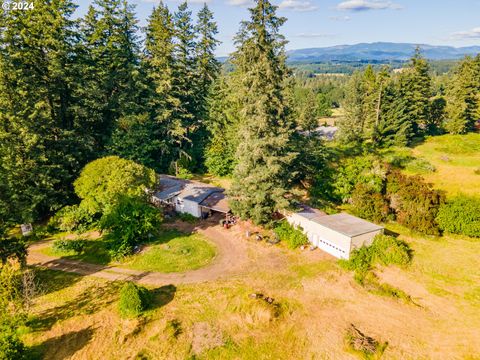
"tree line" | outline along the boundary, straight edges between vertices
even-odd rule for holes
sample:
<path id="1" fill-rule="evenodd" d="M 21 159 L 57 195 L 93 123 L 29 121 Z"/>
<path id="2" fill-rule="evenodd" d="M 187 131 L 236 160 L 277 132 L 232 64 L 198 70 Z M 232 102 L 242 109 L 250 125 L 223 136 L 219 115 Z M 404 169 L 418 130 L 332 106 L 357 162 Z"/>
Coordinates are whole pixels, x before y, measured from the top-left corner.
<path id="1" fill-rule="evenodd" d="M 77 6 L 72 1 L 50 2 L 36 1 L 33 11 L 3 11 L 0 16 L 0 201 L 2 223 L 10 222 L 14 223 L 35 221 L 74 200 L 72 183 L 85 164 L 98 157 L 113 154 L 137 161 L 158 171 L 180 173 L 185 170 L 197 171 L 202 169 L 203 146 L 208 92 L 219 71 L 219 65 L 215 58 L 217 26 L 207 5 L 202 6 L 195 21 L 185 1 L 172 13 L 163 2 L 154 8 L 144 29 L 139 29 L 133 6 L 122 0 L 95 0 L 84 17 L 74 20 L 72 16 Z M 139 39 L 142 32 L 145 40 Z"/>
<path id="2" fill-rule="evenodd" d="M 339 124 L 340 139 L 343 143 L 368 145 L 374 147 L 403 146 L 410 145 L 415 140 L 430 135 L 437 135 L 443 133 L 461 134 L 474 130 L 476 123 L 480 117 L 480 55 L 475 58 L 466 57 L 439 86 L 435 86 L 431 73 L 430 65 L 417 49 L 409 64 L 397 73 L 392 73 L 387 67 L 377 72 L 369 65 L 365 70 L 355 72 L 346 87 L 346 94 L 344 103 L 345 117 Z"/>

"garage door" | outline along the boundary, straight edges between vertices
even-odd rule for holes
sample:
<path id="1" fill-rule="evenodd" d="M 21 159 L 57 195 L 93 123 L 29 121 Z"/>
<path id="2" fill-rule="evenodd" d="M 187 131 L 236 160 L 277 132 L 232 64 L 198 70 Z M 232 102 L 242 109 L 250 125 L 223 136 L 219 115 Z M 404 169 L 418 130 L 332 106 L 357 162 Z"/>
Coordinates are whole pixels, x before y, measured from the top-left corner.
<path id="1" fill-rule="evenodd" d="M 328 241 L 320 237 L 316 236 L 315 243 L 316 246 L 320 249 L 338 258 L 347 259 L 348 259 L 349 255 L 347 251 L 338 246 L 338 245 Z"/>

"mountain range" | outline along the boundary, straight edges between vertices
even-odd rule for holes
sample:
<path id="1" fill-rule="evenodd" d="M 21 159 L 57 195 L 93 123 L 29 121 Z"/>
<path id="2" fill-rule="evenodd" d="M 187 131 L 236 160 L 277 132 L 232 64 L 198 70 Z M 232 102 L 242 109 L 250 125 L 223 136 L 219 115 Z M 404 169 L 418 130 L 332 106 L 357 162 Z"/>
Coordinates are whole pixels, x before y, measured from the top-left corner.
<path id="1" fill-rule="evenodd" d="M 424 44 L 401 43 L 379 42 L 373 43 L 362 43 L 351 45 L 339 45 L 330 47 L 314 48 L 291 50 L 287 52 L 289 62 L 309 63 L 335 61 L 343 62 L 352 61 L 404 61 L 409 59 L 413 54 L 417 46 L 419 46 L 424 56 L 429 59 L 434 60 L 452 60 L 459 59 L 467 55 L 477 55 L 480 51 L 480 46 L 461 47 L 445 46 L 436 46 Z"/>

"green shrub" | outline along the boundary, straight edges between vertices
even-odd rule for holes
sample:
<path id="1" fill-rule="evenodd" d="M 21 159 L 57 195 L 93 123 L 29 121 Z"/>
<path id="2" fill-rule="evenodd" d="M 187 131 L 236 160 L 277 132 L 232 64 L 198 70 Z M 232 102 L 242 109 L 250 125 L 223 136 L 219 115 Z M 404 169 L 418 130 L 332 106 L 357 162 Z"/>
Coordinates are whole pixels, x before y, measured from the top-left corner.
<path id="1" fill-rule="evenodd" d="M 389 213 L 389 207 L 386 200 L 382 194 L 374 191 L 365 185 L 359 183 L 352 194 L 351 203 L 353 212 L 356 216 L 376 222 L 382 222 L 386 220 Z"/>
<path id="2" fill-rule="evenodd" d="M 86 245 L 86 240 L 80 239 L 75 239 L 71 240 L 65 239 L 58 239 L 60 240 L 55 240 L 52 245 L 52 250 L 59 252 L 73 252 L 77 254 L 79 254 L 83 252 Z"/>
<path id="3" fill-rule="evenodd" d="M 386 170 L 380 160 L 372 156 L 364 156 L 360 157 L 355 157 L 344 160 L 335 173 L 332 186 L 335 195 L 340 201 L 347 202 L 351 197 L 352 193 L 357 185 L 361 184 L 376 192 L 381 192 L 384 186 L 384 182 L 386 174 Z"/>
<path id="4" fill-rule="evenodd" d="M 152 300 L 150 292 L 145 288 L 137 285 L 131 282 L 127 282 L 122 288 L 120 292 L 120 297 L 118 305 L 118 309 L 121 317 L 124 318 L 132 318 L 137 317 L 143 313 L 150 305 Z"/>
<path id="5" fill-rule="evenodd" d="M 426 160 L 421 158 L 416 158 L 407 164 L 405 168 L 408 172 L 409 171 L 417 173 L 431 173 L 436 171 L 436 170 L 435 166 L 430 163 Z"/>
<path id="6" fill-rule="evenodd" d="M 404 242 L 394 237 L 386 235 L 377 235 L 372 245 L 369 249 L 372 254 L 372 258 L 373 262 L 377 262 L 386 265 L 394 264 L 395 265 L 406 265 L 410 262 L 412 257 L 411 250 L 408 245 Z"/>
<path id="7" fill-rule="evenodd" d="M 26 355 L 26 350 L 24 345 L 18 336 L 14 327 L 7 324 L 2 324 L 0 327 L 0 360 L 8 360 L 12 359 L 19 360 L 24 359 Z"/>
<path id="8" fill-rule="evenodd" d="M 459 196 L 442 205 L 439 210 L 438 215 L 436 220 L 442 230 L 451 233 L 464 235 L 474 237 L 480 237 L 480 199 L 466 196 Z"/>
<path id="9" fill-rule="evenodd" d="M 117 204 L 107 209 L 106 213 L 102 216 L 100 223 L 101 229 L 109 231 L 110 247 L 112 258 L 121 258 L 132 253 L 135 246 L 144 242 L 158 230 L 162 220 L 161 212 L 141 199 L 134 197 L 121 197 Z"/>
<path id="10" fill-rule="evenodd" d="M 339 262 L 342 267 L 348 270 L 355 271 L 356 280 L 361 283 L 367 273 L 375 264 L 379 263 L 383 265 L 407 265 L 411 260 L 412 255 L 408 244 L 394 237 L 381 234 L 376 236 L 371 246 L 367 247 L 362 247 L 353 251 L 352 252 L 349 260 L 340 260 Z"/>
<path id="11" fill-rule="evenodd" d="M 94 225 L 95 219 L 95 214 L 90 212 L 84 207 L 80 205 L 74 205 L 70 206 L 67 206 L 58 211 L 49 221 L 49 226 L 53 227 L 61 231 L 86 231 Z"/>
<path id="12" fill-rule="evenodd" d="M 416 176 L 407 176 L 402 174 L 397 170 L 391 170 L 387 176 L 386 196 L 390 201 L 390 207 L 395 213 L 397 222 L 413 230 L 430 235 L 439 235 L 439 228 L 436 219 L 439 208 L 445 200 L 445 196 L 443 192 L 432 189 L 431 185 L 424 182 L 423 178 Z"/>
<path id="13" fill-rule="evenodd" d="M 285 242 L 289 248 L 294 249 L 303 245 L 308 244 L 308 239 L 306 235 L 302 232 L 301 228 L 295 228 L 286 221 L 282 221 L 279 226 L 274 229 L 274 231 L 280 240 Z"/>

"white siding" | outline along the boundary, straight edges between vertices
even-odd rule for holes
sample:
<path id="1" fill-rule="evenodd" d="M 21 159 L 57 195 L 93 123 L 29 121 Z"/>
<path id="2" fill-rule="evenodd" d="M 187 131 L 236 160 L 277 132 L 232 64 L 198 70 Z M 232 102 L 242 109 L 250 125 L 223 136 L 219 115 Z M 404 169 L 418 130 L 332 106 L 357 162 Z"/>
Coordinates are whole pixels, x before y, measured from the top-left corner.
<path id="1" fill-rule="evenodd" d="M 178 197 L 175 203 L 175 208 L 177 212 L 183 213 L 187 213 L 196 217 L 201 217 L 201 210 L 199 204 L 196 203 L 192 201 L 186 200 Z"/>
<path id="2" fill-rule="evenodd" d="M 385 231 L 382 229 L 380 229 L 375 231 L 368 233 L 356 236 L 352 238 L 351 251 L 352 251 L 359 248 L 363 246 L 370 246 L 373 242 L 375 236 L 379 234 L 381 234 Z"/>
<path id="3" fill-rule="evenodd" d="M 347 259 L 349 258 L 351 245 L 351 238 L 345 235 L 325 227 L 315 222 L 298 215 L 299 214 L 291 214 L 286 218 L 289 223 L 295 226 L 301 226 L 311 243 L 324 251 L 338 258 Z"/>

